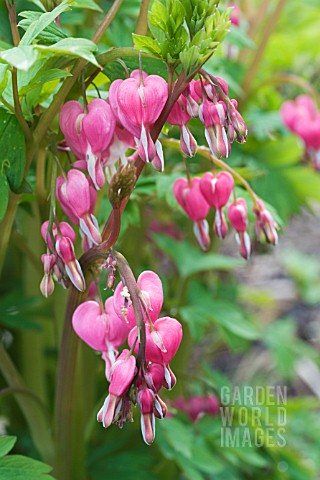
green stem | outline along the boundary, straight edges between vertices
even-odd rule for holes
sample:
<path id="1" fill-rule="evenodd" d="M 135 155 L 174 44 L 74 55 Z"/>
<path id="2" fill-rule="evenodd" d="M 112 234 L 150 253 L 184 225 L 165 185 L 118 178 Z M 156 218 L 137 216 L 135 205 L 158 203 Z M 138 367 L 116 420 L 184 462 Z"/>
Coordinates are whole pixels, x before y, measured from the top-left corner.
<path id="1" fill-rule="evenodd" d="M 266 48 L 270 38 L 275 28 L 276 24 L 279 19 L 286 2 L 286 0 L 279 0 L 275 8 L 268 19 L 267 23 L 260 42 L 242 83 L 243 95 L 241 99 L 241 106 L 239 105 L 240 109 L 249 97 L 251 92 L 251 87 L 254 80 L 256 76 L 258 70 Z"/>
<path id="2" fill-rule="evenodd" d="M 259 199 L 247 181 L 237 172 L 231 167 L 222 160 L 214 156 L 207 147 L 201 147 L 203 146 L 197 148 L 197 153 L 203 157 L 206 158 L 222 169 L 229 172 L 247 191 L 251 197 L 256 206 Z M 180 145 L 179 140 L 173 139 L 168 139 L 162 138 L 161 143 L 166 146 L 173 148 L 180 151 Z"/>
<path id="3" fill-rule="evenodd" d="M 55 407 L 55 426 L 56 454 L 54 466 L 54 475 L 60 480 L 69 480 L 73 479 L 81 480 L 85 478 L 84 456 L 81 446 L 81 438 L 75 438 L 75 427 L 81 419 L 75 417 L 76 391 L 76 370 L 78 343 L 77 338 L 73 330 L 71 321 L 72 313 L 80 302 L 86 298 L 72 287 L 67 307 L 61 343 L 58 365 Z M 79 446 L 81 451 L 79 456 Z"/>
<path id="4" fill-rule="evenodd" d="M 1 94 L 0 97 L 0 102 L 3 103 L 3 104 L 7 109 L 13 113 L 15 113 L 15 110 L 10 103 L 7 102 Z"/>
<path id="5" fill-rule="evenodd" d="M 142 0 L 138 19 L 136 27 L 135 33 L 141 35 L 146 35 L 148 30 L 148 9 L 150 2 L 150 0 Z"/>
<path id="6" fill-rule="evenodd" d="M 12 70 L 12 88 L 14 103 L 14 108 L 16 116 L 18 120 L 23 131 L 24 135 L 27 140 L 31 140 L 32 136 L 32 133 L 28 125 L 23 116 L 23 115 L 19 98 L 18 90 L 17 75 L 17 69 L 14 67 Z"/>
<path id="7" fill-rule="evenodd" d="M 40 454 L 42 459 L 47 463 L 52 464 L 53 458 L 53 442 L 47 417 L 43 409 L 39 409 L 39 405 L 35 402 L 35 398 L 25 395 L 26 391 L 29 391 L 2 344 L 0 342 L 0 365 L 1 371 L 8 385 L 13 389 L 19 389 L 14 394 L 16 399 L 29 427 L 34 444 Z"/>

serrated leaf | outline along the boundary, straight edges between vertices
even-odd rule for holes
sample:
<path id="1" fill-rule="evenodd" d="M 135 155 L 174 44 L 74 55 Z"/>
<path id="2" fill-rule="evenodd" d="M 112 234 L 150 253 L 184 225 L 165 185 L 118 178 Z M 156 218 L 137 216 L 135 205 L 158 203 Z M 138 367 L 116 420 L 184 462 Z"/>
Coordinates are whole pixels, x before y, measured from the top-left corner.
<path id="1" fill-rule="evenodd" d="M 33 48 L 41 52 L 46 53 L 51 53 L 54 55 L 60 56 L 67 55 L 79 57 L 85 59 L 99 68 L 99 65 L 95 57 L 92 53 L 97 48 L 95 43 L 89 40 L 82 38 L 67 38 L 62 40 L 52 45 L 48 46 L 38 45 L 34 45 Z"/>
<path id="2" fill-rule="evenodd" d="M 48 82 L 59 79 L 67 77 L 72 75 L 70 73 L 64 70 L 58 69 L 52 69 L 45 71 L 39 71 L 37 75 L 33 78 L 29 84 L 23 87 L 19 91 L 19 95 L 22 96 L 26 94 L 30 91 Z"/>
<path id="3" fill-rule="evenodd" d="M 48 26 L 63 12 L 69 9 L 71 3 L 70 0 L 63 0 L 60 5 L 59 5 L 51 11 L 41 14 L 37 20 L 33 21 L 24 35 L 21 40 L 20 45 L 30 45 L 35 38 Z"/>
<path id="4" fill-rule="evenodd" d="M 0 52 L 0 58 L 12 66 L 24 71 L 28 71 L 28 70 L 34 63 L 37 60 L 38 54 L 32 46 L 26 46 L 20 45 L 17 47 L 11 48 L 11 49 Z"/>
<path id="5" fill-rule="evenodd" d="M 47 474 L 53 469 L 51 467 L 37 460 L 20 455 L 10 455 L 5 457 L 0 458 L 0 476 L 1 480 L 53 480 L 52 476 Z"/>
<path id="6" fill-rule="evenodd" d="M 0 143 L 1 161 L 0 168 L 2 175 L 6 175 L 8 181 L 11 189 L 14 191 L 18 190 L 22 182 L 26 160 L 26 152 L 25 139 L 20 125 L 16 117 L 2 108 L 0 108 Z"/>
<path id="7" fill-rule="evenodd" d="M 12 436 L 3 435 L 1 436 L 0 437 L 0 457 L 2 457 L 10 452 L 16 442 L 17 438 L 18 437 Z"/>
<path id="8" fill-rule="evenodd" d="M 1 175 L 0 178 L 0 221 L 2 220 L 6 212 L 8 204 L 9 196 L 9 186 L 5 175 Z"/>

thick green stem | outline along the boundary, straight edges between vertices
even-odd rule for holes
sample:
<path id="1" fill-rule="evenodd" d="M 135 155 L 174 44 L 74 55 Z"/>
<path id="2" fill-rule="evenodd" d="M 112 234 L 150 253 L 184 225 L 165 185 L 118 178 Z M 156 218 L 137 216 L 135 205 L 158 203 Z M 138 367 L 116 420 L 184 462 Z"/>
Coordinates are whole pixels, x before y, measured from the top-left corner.
<path id="1" fill-rule="evenodd" d="M 76 418 L 75 412 L 76 398 L 76 371 L 78 344 L 78 340 L 73 330 L 71 320 L 72 314 L 79 303 L 83 300 L 82 294 L 72 287 L 66 311 L 66 320 L 64 324 L 58 366 L 56 391 L 55 414 L 55 441 L 56 455 L 54 465 L 54 475 L 60 480 L 64 480 L 75 479 L 80 480 L 85 479 L 84 455 L 81 436 L 77 438 L 78 433 L 76 428 L 77 422 L 81 422 L 81 418 Z"/>
<path id="2" fill-rule="evenodd" d="M 0 344 L 0 365 L 1 371 L 8 385 L 13 389 L 15 389 L 15 397 L 24 416 L 29 427 L 34 444 L 40 454 L 42 459 L 51 465 L 53 461 L 53 441 L 47 416 L 43 409 L 44 408 L 39 408 L 38 402 L 35 402 L 35 398 L 26 395 L 26 392 L 29 391 L 22 378 L 1 343 Z M 20 394 L 16 389 L 21 390 Z"/>

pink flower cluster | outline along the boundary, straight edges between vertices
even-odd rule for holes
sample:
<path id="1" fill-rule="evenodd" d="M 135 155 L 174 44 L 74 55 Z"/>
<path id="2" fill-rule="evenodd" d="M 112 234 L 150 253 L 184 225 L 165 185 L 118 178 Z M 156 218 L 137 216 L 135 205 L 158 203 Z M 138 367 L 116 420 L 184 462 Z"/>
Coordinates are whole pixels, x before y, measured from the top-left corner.
<path id="1" fill-rule="evenodd" d="M 64 135 L 67 144 L 77 158 L 74 166 L 88 171 L 92 183 L 97 190 L 104 186 L 106 179 L 111 177 L 115 170 L 115 162 L 125 164 L 128 160 L 125 155 L 128 148 L 136 148 L 138 154 L 145 162 L 153 162 L 163 168 L 163 156 L 160 141 L 153 142 L 150 133 L 153 126 L 159 117 L 168 97 L 168 90 L 166 81 L 161 77 L 134 70 L 126 80 L 116 80 L 111 84 L 107 101 L 100 99 L 95 99 L 90 102 L 86 112 L 78 101 L 69 101 L 62 107 L 60 115 L 60 127 Z"/>
<path id="2" fill-rule="evenodd" d="M 76 160 L 69 171 L 58 176 L 56 183 L 56 196 L 64 213 L 74 225 L 78 226 L 82 237 L 82 249 L 86 250 L 100 244 L 102 240 L 98 223 L 94 214 L 97 192 L 116 171 L 116 164 L 124 165 L 138 156 L 146 162 L 151 162 L 156 169 L 162 171 L 164 164 L 161 143 L 151 137 L 151 131 L 158 119 L 168 99 L 168 85 L 164 79 L 156 75 L 149 75 L 142 71 L 134 70 L 128 79 L 112 81 L 107 101 L 98 98 L 91 101 L 85 108 L 78 101 L 69 101 L 61 109 L 59 120 L 61 130 L 65 138 L 59 148 L 69 149 L 74 153 Z M 231 143 L 235 140 L 245 142 L 247 131 L 243 120 L 237 109 L 236 100 L 229 100 L 227 84 L 222 78 L 209 76 L 200 80 L 192 80 L 173 107 L 167 119 L 168 123 L 180 126 L 181 133 L 180 142 L 183 153 L 190 156 L 195 155 L 197 144 L 187 125 L 190 119 L 198 116 L 204 124 L 206 137 L 212 153 L 226 158 L 229 154 Z M 69 279 L 79 291 L 85 290 L 85 280 L 79 263 L 76 259 L 74 249 L 75 235 L 72 227 L 65 222 L 59 222 L 53 212 L 54 221 L 46 222 L 42 234 L 47 246 L 47 252 L 42 259 L 44 266 L 44 277 L 40 288 L 45 297 L 53 292 L 54 287 L 53 278 L 67 287 Z M 197 237 L 205 249 L 208 245 L 208 229 L 205 220 L 209 208 L 206 202 L 200 199 L 199 210 L 193 206 L 191 216 L 195 222 L 195 230 Z M 209 205 L 217 208 L 215 231 L 220 238 L 224 237 L 227 229 L 222 210 L 221 199 L 209 201 L 203 193 Z M 131 157 L 126 157 L 127 148 L 135 149 L 136 153 Z M 192 191 L 199 189 L 196 184 L 199 180 L 193 179 Z"/>
<path id="3" fill-rule="evenodd" d="M 246 142 L 247 134 L 247 128 L 241 115 L 238 111 L 238 103 L 235 99 L 230 100 L 228 96 L 228 87 L 225 81 L 220 77 L 215 76 L 208 80 L 198 80 L 194 82 L 193 89 L 195 95 L 202 101 L 199 110 L 199 117 L 205 128 L 205 136 L 211 152 L 219 157 L 226 158 L 229 156 L 231 149 L 231 144 L 235 141 L 242 143 Z"/>
<path id="4" fill-rule="evenodd" d="M 206 218 L 211 208 L 215 209 L 215 217 L 213 229 L 218 238 L 223 239 L 227 234 L 228 228 L 223 209 L 228 203 L 232 192 L 234 188 L 234 180 L 230 173 L 223 171 L 217 174 L 206 172 L 201 178 L 195 177 L 189 180 L 182 178 L 177 179 L 174 184 L 173 192 L 178 203 L 184 210 L 188 216 L 194 223 L 194 232 L 199 244 L 203 250 L 207 250 L 210 244 L 209 226 Z M 227 213 L 229 221 L 236 233 L 236 238 L 240 248 L 240 255 L 246 259 L 250 258 L 251 246 L 250 238 L 247 232 L 248 222 L 248 210 L 246 202 L 243 198 L 238 198 L 228 205 Z M 276 244 L 278 239 L 277 232 L 277 226 L 270 213 L 265 207 L 261 199 L 257 199 L 252 211 L 256 217 L 256 231 L 259 239 L 262 232 L 269 243 Z"/>
<path id="5" fill-rule="evenodd" d="M 42 255 L 41 259 L 44 266 L 44 276 L 41 282 L 40 287 L 42 294 L 46 297 L 50 296 L 54 290 L 53 273 L 58 283 L 65 287 L 68 286 L 69 279 L 79 291 L 85 290 L 85 280 L 80 265 L 75 256 L 74 248 L 74 244 L 76 236 L 74 231 L 70 225 L 66 222 L 62 222 L 58 224 L 53 223 L 49 232 L 49 221 L 42 223 L 41 232 L 43 239 L 47 245 L 47 253 Z"/>
<path id="6" fill-rule="evenodd" d="M 132 419 L 132 404 L 138 403 L 141 413 L 141 427 L 144 440 L 148 445 L 153 442 L 155 434 L 155 417 L 162 419 L 166 415 L 167 407 L 158 394 L 161 387 L 171 389 L 175 385 L 176 380 L 169 364 L 176 353 L 182 340 L 182 326 L 176 319 L 169 317 L 159 317 L 163 302 L 163 293 L 161 279 L 153 271 L 144 271 L 137 280 L 140 302 L 143 307 L 146 333 L 145 356 L 145 362 L 139 363 L 134 354 L 139 352 L 140 333 L 136 323 L 136 315 L 131 300 L 128 288 L 121 281 L 117 286 L 113 296 L 107 299 L 104 306 L 101 301 L 92 300 L 82 303 L 74 312 L 72 321 L 74 329 L 78 336 L 92 348 L 102 353 L 102 358 L 105 363 L 105 376 L 110 383 L 109 393 L 98 415 L 98 419 L 106 429 L 113 423 L 118 423 L 121 427 L 125 421 Z M 127 339 L 130 350 L 125 349 L 119 354 L 119 349 Z"/>
<path id="7" fill-rule="evenodd" d="M 304 144 L 307 156 L 312 162 L 316 170 L 320 170 L 320 114 L 314 101 L 308 95 L 300 95 L 293 101 L 288 101 L 283 104 L 281 110 L 282 119 L 287 128 L 301 138 Z"/>
<path id="8" fill-rule="evenodd" d="M 228 87 L 225 80 L 217 76 L 206 79 L 192 80 L 186 89 L 177 101 L 168 117 L 167 122 L 172 125 L 179 125 L 181 131 L 180 142 L 181 150 L 185 155 L 192 156 L 196 153 L 197 145 L 195 140 L 187 126 L 187 122 L 193 117 L 199 117 L 205 128 L 205 136 L 211 152 L 219 157 L 226 158 L 230 155 L 231 145 L 235 140 L 241 143 L 245 142 L 247 134 L 247 129 L 243 119 L 237 109 L 238 107 L 236 100 L 230 100 L 228 96 Z"/>

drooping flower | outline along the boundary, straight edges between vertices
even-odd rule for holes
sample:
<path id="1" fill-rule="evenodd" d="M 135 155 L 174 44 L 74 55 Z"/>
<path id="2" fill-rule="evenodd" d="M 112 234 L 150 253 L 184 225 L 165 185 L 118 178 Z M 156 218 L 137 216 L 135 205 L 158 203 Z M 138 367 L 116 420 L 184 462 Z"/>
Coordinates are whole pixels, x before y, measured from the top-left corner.
<path id="1" fill-rule="evenodd" d="M 75 255 L 74 249 L 75 233 L 71 226 L 66 222 L 61 222 L 57 225 L 53 222 L 50 233 L 49 228 L 49 221 L 45 221 L 41 227 L 41 234 L 48 247 L 54 254 L 55 261 L 52 264 L 51 268 L 53 269 L 58 281 L 64 285 L 63 279 L 66 273 L 74 285 L 79 291 L 83 291 L 85 288 L 85 279 L 80 265 Z"/>
<path id="2" fill-rule="evenodd" d="M 208 222 L 205 219 L 208 214 L 210 208 L 209 205 L 203 196 L 200 189 L 200 178 L 196 177 L 191 180 L 190 184 L 185 178 L 180 178 L 175 181 L 173 188 L 173 192 L 178 204 L 182 207 L 189 217 L 194 223 L 194 232 L 199 244 L 203 250 L 207 249 L 210 243 L 209 230 Z"/>
<path id="3" fill-rule="evenodd" d="M 151 128 L 159 117 L 168 97 L 168 89 L 166 81 L 163 78 L 156 75 L 148 75 L 144 72 L 133 71 L 128 79 L 115 81 L 109 91 L 109 98 L 110 104 L 121 124 L 137 139 L 139 156 L 146 162 L 151 162 L 156 155 L 156 147 L 150 135 Z"/>
<path id="4" fill-rule="evenodd" d="M 141 414 L 141 429 L 143 438 L 146 444 L 149 445 L 153 443 L 155 436 L 155 418 L 154 411 L 155 395 L 151 389 L 147 388 L 140 388 L 138 394 L 138 404 L 140 408 Z"/>
<path id="5" fill-rule="evenodd" d="M 129 389 L 131 385 L 136 372 L 136 360 L 134 356 L 130 354 L 129 349 L 124 349 L 113 366 L 109 388 L 109 394 L 104 403 L 97 416 L 98 421 L 102 423 L 105 428 L 109 427 L 114 421 L 116 421 L 122 406 L 123 398 Z"/>
<path id="6" fill-rule="evenodd" d="M 206 172 L 200 180 L 200 188 L 202 194 L 210 206 L 216 209 L 214 225 L 214 229 L 217 236 L 221 239 L 225 237 L 228 231 L 228 228 L 222 208 L 227 205 L 234 186 L 234 181 L 232 176 L 227 172 L 222 171 L 215 175 L 210 172 Z"/>
<path id="7" fill-rule="evenodd" d="M 281 114 L 283 122 L 287 127 L 287 128 L 300 137 L 304 144 L 306 155 L 306 159 L 310 159 L 315 169 L 320 171 L 320 113 L 317 109 L 315 102 L 308 95 L 300 95 L 293 101 L 284 102 L 281 108 Z"/>
<path id="8" fill-rule="evenodd" d="M 94 300 L 90 300 L 79 305 L 73 313 L 72 322 L 73 328 L 79 337 L 93 349 L 102 352 L 106 350 L 107 340 L 107 316 L 104 310 L 102 312 L 99 303 Z"/>
<path id="9" fill-rule="evenodd" d="M 76 156 L 78 160 L 82 160 L 86 162 L 86 167 L 96 189 L 102 188 L 105 182 L 103 170 L 103 160 L 104 154 L 111 142 L 115 129 L 116 123 L 115 118 L 109 104 L 105 101 L 99 98 L 91 101 L 86 113 L 80 103 L 76 101 L 70 101 L 64 104 L 61 110 L 59 120 L 61 129 L 69 146 Z"/>
<path id="10" fill-rule="evenodd" d="M 41 256 L 41 260 L 44 266 L 44 276 L 40 284 L 40 289 L 43 296 L 47 298 L 49 296 L 53 293 L 54 289 L 54 284 L 52 276 L 52 270 L 54 265 L 56 261 L 56 259 L 55 255 L 51 254 L 44 254 Z"/>
<path id="11" fill-rule="evenodd" d="M 146 310 L 150 319 L 154 322 L 158 319 L 163 303 L 163 294 L 162 283 L 158 275 L 151 271 L 143 271 L 137 279 L 137 285 L 140 290 L 140 298 L 143 303 L 145 308 L 143 310 L 145 321 L 147 318 L 145 311 Z M 123 284 L 121 281 L 116 287 L 113 298 L 115 311 L 119 317 L 127 323 L 131 328 L 135 326 L 136 322 L 134 311 L 130 298 L 123 293 L 125 293 Z"/>
<path id="12" fill-rule="evenodd" d="M 166 365 L 170 362 L 175 355 L 180 345 L 182 338 L 182 326 L 176 319 L 169 317 L 161 317 L 152 324 L 146 324 L 146 350 L 145 355 L 147 361 L 158 363 Z M 130 332 L 128 338 L 128 343 L 130 347 L 132 347 L 137 337 L 138 333 L 137 327 L 134 327 Z M 139 346 L 136 343 L 134 350 L 137 354 Z"/>
<path id="13" fill-rule="evenodd" d="M 75 258 L 74 246 L 72 242 L 69 237 L 59 236 L 56 242 L 56 250 L 65 267 L 68 276 L 72 282 L 75 287 L 80 291 L 84 291 L 86 287 L 84 276 L 79 261 Z"/>
<path id="14" fill-rule="evenodd" d="M 262 233 L 263 233 L 267 242 L 277 246 L 278 240 L 278 235 L 277 231 L 279 227 L 273 218 L 271 214 L 266 208 L 262 200 L 259 200 L 256 205 L 253 206 L 253 211 L 256 217 L 256 233 L 259 240 Z"/>
<path id="15" fill-rule="evenodd" d="M 80 226 L 81 231 L 86 235 L 92 244 L 97 244 L 101 243 L 101 236 L 96 219 L 93 214 L 96 198 L 96 192 L 91 186 L 86 176 L 81 172 L 75 169 L 70 169 L 67 175 L 67 180 L 60 176 L 57 178 L 56 187 L 56 194 L 59 201 L 64 212 L 70 219 L 74 223 Z"/>
<path id="16" fill-rule="evenodd" d="M 228 8 L 232 7 L 232 9 L 230 17 L 231 24 L 237 27 L 239 27 L 240 26 L 241 12 L 240 8 L 238 4 L 234 2 L 228 4 Z"/>
<path id="17" fill-rule="evenodd" d="M 230 153 L 230 141 L 227 135 L 226 128 L 227 117 L 226 116 L 226 107 L 223 101 L 214 102 L 206 98 L 202 103 L 199 109 L 199 117 L 205 128 L 205 136 L 210 149 L 213 154 L 226 159 Z"/>
<path id="18" fill-rule="evenodd" d="M 248 222 L 248 214 L 247 205 L 244 199 L 238 198 L 235 202 L 230 204 L 228 208 L 228 217 L 232 226 L 236 231 L 236 239 L 240 246 L 240 253 L 243 258 L 248 259 L 251 253 L 251 245 L 250 238 L 246 230 Z"/>
<path id="19" fill-rule="evenodd" d="M 195 140 L 187 126 L 187 123 L 191 118 L 187 110 L 187 97 L 182 94 L 176 102 L 173 107 L 167 119 L 167 122 L 172 125 L 176 125 L 180 127 L 180 146 L 183 153 L 191 157 L 195 155 L 197 148 L 197 144 Z"/>

